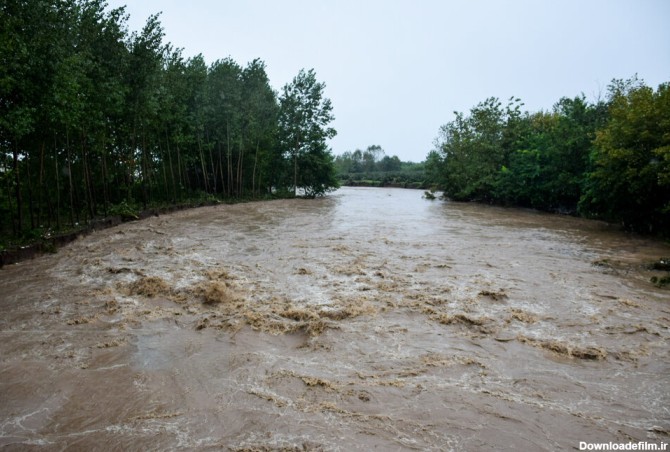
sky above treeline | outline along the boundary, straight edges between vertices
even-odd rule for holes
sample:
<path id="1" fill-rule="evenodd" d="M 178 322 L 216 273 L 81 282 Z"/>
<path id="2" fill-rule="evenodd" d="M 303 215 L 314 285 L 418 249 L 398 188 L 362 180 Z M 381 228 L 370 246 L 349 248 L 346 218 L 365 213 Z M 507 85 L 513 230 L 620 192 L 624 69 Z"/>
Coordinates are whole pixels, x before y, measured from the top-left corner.
<path id="1" fill-rule="evenodd" d="M 333 101 L 337 136 L 329 142 L 335 155 L 376 144 L 405 161 L 421 162 L 432 148 L 440 126 L 454 119 L 453 111 L 465 112 L 491 95 L 505 101 L 512 96 L 520 98 L 528 111 L 550 110 L 561 97 L 573 97 L 583 93 L 589 101 L 604 97 L 611 79 L 637 76 L 654 88 L 670 79 L 670 1 L 666 0 L 336 0 L 257 0 L 235 1 L 203 0 L 107 0 L 110 8 L 126 5 L 129 31 L 140 30 L 150 15 L 160 12 L 166 41 L 184 50 L 186 58 L 201 53 L 208 64 L 230 56 L 242 66 L 256 58 L 265 61 L 271 84 L 278 91 L 302 69 L 314 68 L 318 80 L 326 84 L 325 94 Z"/>

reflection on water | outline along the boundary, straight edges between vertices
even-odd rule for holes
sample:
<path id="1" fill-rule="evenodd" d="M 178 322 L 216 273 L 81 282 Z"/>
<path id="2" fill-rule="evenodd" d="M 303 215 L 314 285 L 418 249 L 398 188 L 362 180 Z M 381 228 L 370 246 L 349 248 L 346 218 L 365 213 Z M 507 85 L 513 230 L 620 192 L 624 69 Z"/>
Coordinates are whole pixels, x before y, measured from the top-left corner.
<path id="1" fill-rule="evenodd" d="M 668 245 L 623 234 L 601 223 L 516 209 L 423 200 L 419 190 L 344 188 L 321 200 L 286 200 L 194 209 L 99 231 L 53 254 L 0 271 L 0 445 L 16 449 L 32 447 L 94 449 L 370 450 L 548 450 L 578 448 L 578 442 L 668 442 L 670 296 L 648 282 L 654 273 L 643 265 L 670 253 Z"/>

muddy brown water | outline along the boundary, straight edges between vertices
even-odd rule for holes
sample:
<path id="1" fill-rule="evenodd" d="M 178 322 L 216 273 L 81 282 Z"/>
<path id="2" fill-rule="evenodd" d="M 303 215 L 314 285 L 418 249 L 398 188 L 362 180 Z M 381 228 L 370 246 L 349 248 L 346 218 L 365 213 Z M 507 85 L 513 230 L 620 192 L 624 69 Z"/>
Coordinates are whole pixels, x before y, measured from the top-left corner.
<path id="1" fill-rule="evenodd" d="M 581 442 L 670 442 L 670 292 L 653 286 L 644 264 L 670 254 L 664 243 L 622 234 L 600 223 L 521 210 L 423 200 L 420 190 L 344 188 L 323 199 L 275 201 L 199 208 L 97 231 L 52 254 L 0 270 L 0 445 L 9 450 L 571 450 Z"/>

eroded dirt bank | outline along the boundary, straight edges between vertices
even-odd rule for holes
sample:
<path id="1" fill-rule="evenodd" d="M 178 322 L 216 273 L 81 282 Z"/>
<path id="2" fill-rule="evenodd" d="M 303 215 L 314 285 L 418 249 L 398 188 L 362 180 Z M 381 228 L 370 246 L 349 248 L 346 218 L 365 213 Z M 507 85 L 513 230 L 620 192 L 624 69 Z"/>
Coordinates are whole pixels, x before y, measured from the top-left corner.
<path id="1" fill-rule="evenodd" d="M 643 264 L 670 254 L 668 246 L 607 230 L 597 223 L 525 211 L 424 201 L 419 190 L 346 188 L 325 199 L 280 201 L 193 209 L 96 232 L 52 255 L 4 268 L 0 274 L 0 444 L 10 450 L 145 450 L 149 449 L 316 450 L 549 450 L 577 448 L 580 442 L 670 442 L 670 294 L 649 284 L 651 273 Z"/>

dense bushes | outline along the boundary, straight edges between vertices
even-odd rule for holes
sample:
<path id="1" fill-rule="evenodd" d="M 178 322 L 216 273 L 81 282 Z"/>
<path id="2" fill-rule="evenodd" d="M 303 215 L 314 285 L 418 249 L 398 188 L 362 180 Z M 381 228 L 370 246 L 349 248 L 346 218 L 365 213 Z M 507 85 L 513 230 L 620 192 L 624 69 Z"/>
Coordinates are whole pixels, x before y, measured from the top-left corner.
<path id="1" fill-rule="evenodd" d="M 626 81 L 616 80 L 609 86 L 608 100 L 589 104 L 583 96 L 571 99 L 563 97 L 550 111 L 522 112 L 520 99 L 512 99 L 503 107 L 498 99 L 490 98 L 474 107 L 468 116 L 457 112 L 455 120 L 441 127 L 435 149 L 427 158 L 427 175 L 444 190 L 446 196 L 455 200 L 468 200 L 530 207 L 545 210 L 577 214 L 618 222 L 630 230 L 668 235 L 670 231 L 670 84 L 661 84 L 656 91 L 635 78 Z"/>

